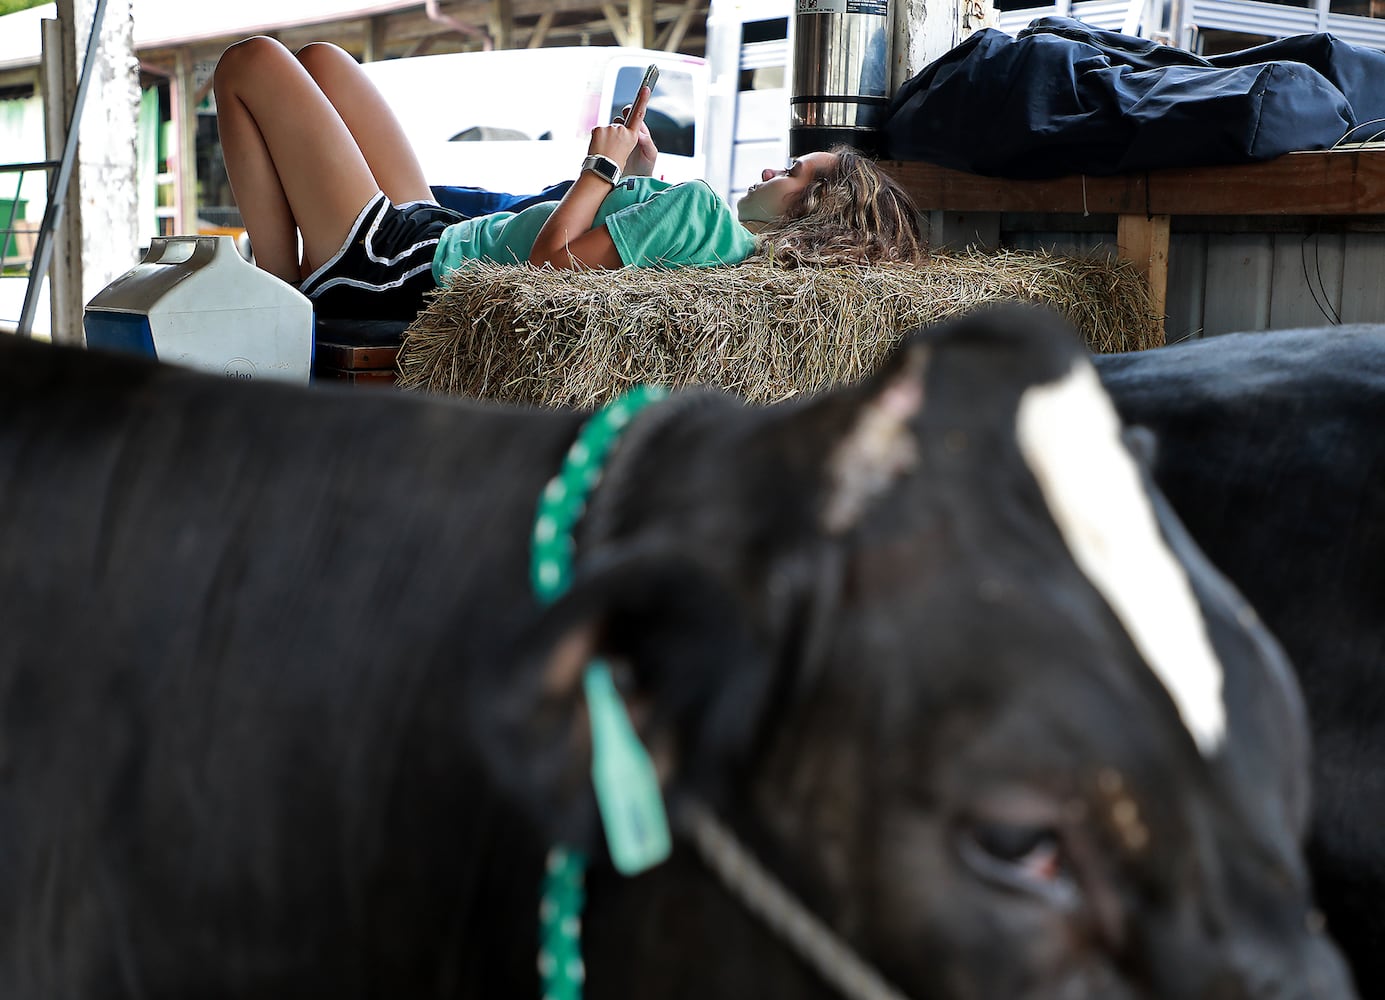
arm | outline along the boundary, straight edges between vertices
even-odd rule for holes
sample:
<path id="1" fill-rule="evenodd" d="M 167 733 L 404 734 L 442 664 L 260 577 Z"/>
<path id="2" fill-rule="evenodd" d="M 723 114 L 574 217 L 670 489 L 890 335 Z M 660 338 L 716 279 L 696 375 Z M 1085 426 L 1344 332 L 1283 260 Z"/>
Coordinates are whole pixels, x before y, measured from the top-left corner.
<path id="1" fill-rule="evenodd" d="M 535 266 L 550 265 L 557 269 L 617 269 L 624 265 L 605 226 L 590 228 L 598 209 L 612 186 L 593 173 L 582 173 L 566 193 L 535 239 L 529 260 Z"/>
<path id="2" fill-rule="evenodd" d="M 605 227 L 591 228 L 599 207 L 612 187 L 595 174 L 583 172 L 573 184 L 537 235 L 528 260 L 536 266 L 548 264 L 558 269 L 592 268 L 599 269 L 617 269 L 623 264 Z M 593 129 L 588 153 L 608 156 L 618 164 L 627 162 L 639 143 L 644 113 L 651 94 L 643 87 L 625 121 Z"/>

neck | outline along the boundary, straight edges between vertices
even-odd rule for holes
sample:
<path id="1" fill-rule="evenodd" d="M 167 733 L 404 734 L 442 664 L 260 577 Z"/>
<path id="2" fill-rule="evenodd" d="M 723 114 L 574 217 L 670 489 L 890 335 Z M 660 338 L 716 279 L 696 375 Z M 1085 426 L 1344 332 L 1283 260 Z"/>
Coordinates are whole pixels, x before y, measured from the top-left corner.
<path id="1" fill-rule="evenodd" d="M 668 862 L 638 880 L 625 879 L 607 868 L 595 869 L 589 877 L 588 916 L 583 925 L 591 996 L 721 996 L 730 975 L 754 985 L 754 994 L 762 1000 L 842 1000 L 839 996 L 738 901 L 734 900 L 681 842 Z M 647 928 L 639 949 L 630 948 L 630 928 Z M 689 941 L 700 943 L 690 951 Z"/>
<path id="2" fill-rule="evenodd" d="M 748 221 L 744 221 L 740 224 L 752 233 L 758 235 L 768 227 L 768 223 L 760 220 L 752 220 Z"/>

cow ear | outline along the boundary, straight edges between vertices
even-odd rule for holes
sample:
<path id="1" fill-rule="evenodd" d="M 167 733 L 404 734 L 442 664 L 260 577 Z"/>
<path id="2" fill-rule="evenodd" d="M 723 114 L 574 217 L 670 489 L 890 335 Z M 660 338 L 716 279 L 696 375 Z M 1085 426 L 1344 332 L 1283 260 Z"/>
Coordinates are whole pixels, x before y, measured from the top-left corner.
<path id="1" fill-rule="evenodd" d="M 549 838 L 590 851 L 604 850 L 592 778 L 592 731 L 583 677 L 594 660 L 606 664 L 638 737 L 649 754 L 667 801 L 691 791 L 711 800 L 720 796 L 716 777 L 727 774 L 748 751 L 770 682 L 770 668 L 732 595 L 705 570 L 682 558 L 637 555 L 606 561 L 605 565 L 581 575 L 567 594 L 545 612 L 501 681 L 503 692 L 482 721 L 493 772 L 507 791 L 536 817 Z"/>

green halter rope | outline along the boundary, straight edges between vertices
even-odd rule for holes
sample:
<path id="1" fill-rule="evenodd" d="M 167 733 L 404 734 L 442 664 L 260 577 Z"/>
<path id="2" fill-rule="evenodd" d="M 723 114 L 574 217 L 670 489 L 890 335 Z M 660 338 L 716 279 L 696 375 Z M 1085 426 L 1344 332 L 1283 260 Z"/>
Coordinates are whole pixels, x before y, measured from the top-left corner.
<path id="1" fill-rule="evenodd" d="M 604 661 L 591 660 L 583 678 L 592 730 L 593 782 L 612 860 L 622 874 L 633 875 L 665 860 L 672 847 L 656 772 L 635 732 Z M 547 485 L 540 498 L 532 537 L 531 581 L 539 601 L 550 604 L 570 587 L 574 554 L 573 532 L 614 445 L 637 411 L 666 397 L 666 389 L 639 385 L 596 412 L 583 425 L 565 457 L 560 471 Z M 581 952 L 580 918 L 585 902 L 585 855 L 558 845 L 549 850 L 539 909 L 540 948 L 538 962 L 543 1000 L 580 1000 L 585 973 Z"/>

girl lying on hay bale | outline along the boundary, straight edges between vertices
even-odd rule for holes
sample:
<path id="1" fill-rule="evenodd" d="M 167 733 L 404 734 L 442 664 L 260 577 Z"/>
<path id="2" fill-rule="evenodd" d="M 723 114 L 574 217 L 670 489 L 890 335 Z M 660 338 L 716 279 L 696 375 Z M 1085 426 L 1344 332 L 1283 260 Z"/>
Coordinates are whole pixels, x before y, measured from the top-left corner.
<path id="1" fill-rule="evenodd" d="M 786 169 L 766 169 L 732 213 L 704 181 L 671 185 L 651 177 L 658 152 L 643 117 L 651 93 L 646 87 L 610 125 L 594 127 L 581 173 L 559 202 L 469 219 L 438 205 L 398 121 L 354 60 L 337 46 L 315 42 L 292 54 L 273 38 L 253 37 L 228 48 L 215 74 L 219 129 L 230 181 L 260 267 L 303 289 L 321 316 L 412 319 L 424 305 L 424 296 L 453 272 L 475 261 L 545 265 L 562 270 L 637 267 L 704 267 L 736 263 L 761 254 L 783 263 L 914 261 L 922 255 L 917 210 L 903 189 L 870 161 L 846 147 L 808 154 Z"/>

